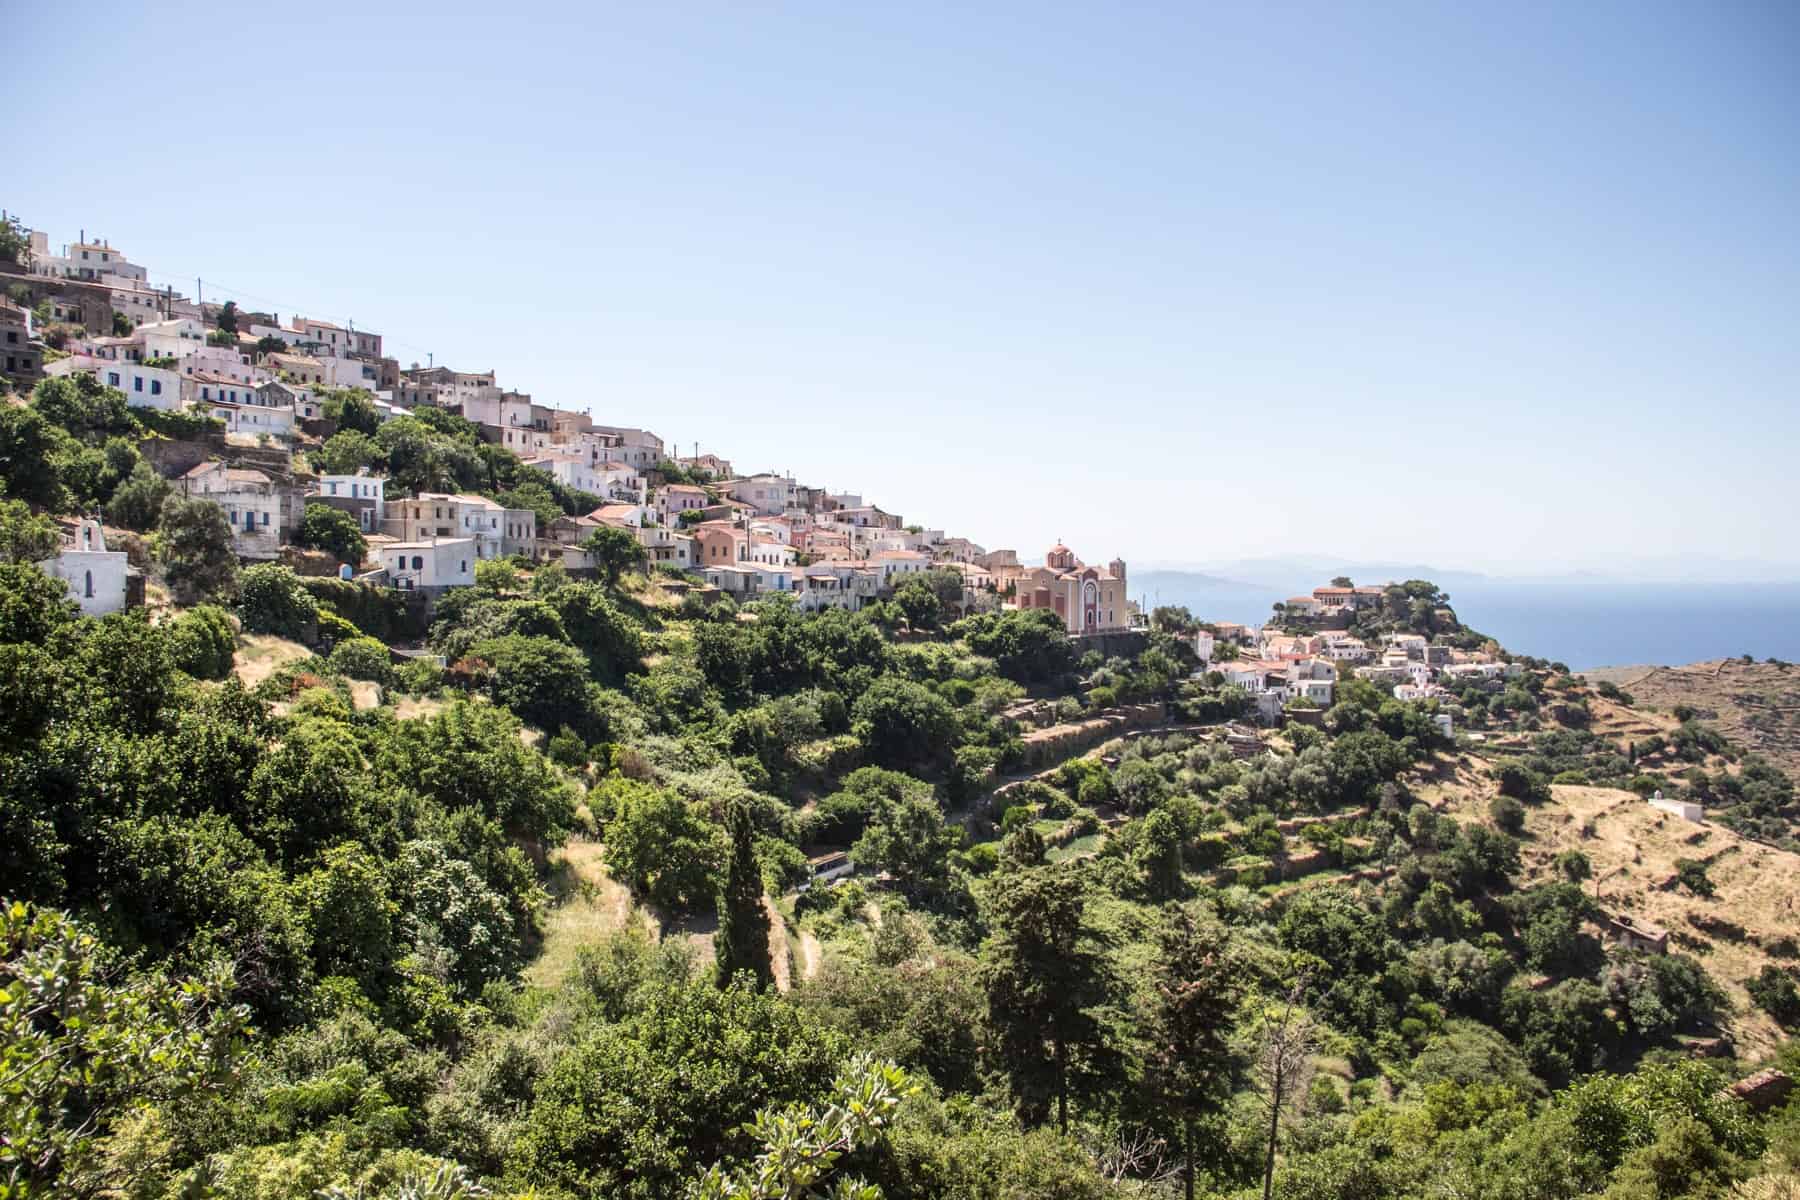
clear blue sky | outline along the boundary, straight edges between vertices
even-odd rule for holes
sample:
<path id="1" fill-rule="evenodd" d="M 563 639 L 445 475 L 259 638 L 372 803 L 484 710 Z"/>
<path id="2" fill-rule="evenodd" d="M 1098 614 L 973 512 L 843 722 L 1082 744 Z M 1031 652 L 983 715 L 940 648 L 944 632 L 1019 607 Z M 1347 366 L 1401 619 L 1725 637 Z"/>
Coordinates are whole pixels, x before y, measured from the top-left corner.
<path id="1" fill-rule="evenodd" d="M 713 5 L 30 5 L 10 14 L 3 98 L 12 131 L 0 202 L 60 243 L 99 233 L 172 283 L 381 330 L 398 358 L 498 371 L 504 385 L 834 488 L 854 488 L 911 519 L 1033 554 L 1060 536 L 1091 561 L 1190 562 L 1306 551 L 1504 571 L 1591 566 L 1686 553 L 1800 564 L 1793 495 L 1800 468 L 1800 7 L 1787 3 L 1537 5 Z"/>

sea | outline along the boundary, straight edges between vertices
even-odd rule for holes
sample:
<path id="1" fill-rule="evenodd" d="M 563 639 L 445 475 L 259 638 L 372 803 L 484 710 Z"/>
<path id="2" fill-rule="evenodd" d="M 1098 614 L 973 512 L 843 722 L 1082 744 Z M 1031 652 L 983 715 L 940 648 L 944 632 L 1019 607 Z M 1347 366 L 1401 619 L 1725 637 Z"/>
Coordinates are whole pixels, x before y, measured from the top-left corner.
<path id="1" fill-rule="evenodd" d="M 1674 665 L 1740 655 L 1800 662 L 1800 583 L 1753 583 L 1521 582 L 1484 578 L 1462 578 L 1442 583 L 1462 624 L 1491 636 L 1512 652 L 1558 661 L 1575 670 L 1631 665 Z M 1258 624 L 1266 621 L 1276 600 L 1309 592 L 1320 580 L 1295 581 L 1292 587 L 1278 587 L 1195 572 L 1150 570 L 1132 574 L 1131 593 L 1147 609 L 1158 604 L 1184 605 L 1199 618 Z"/>

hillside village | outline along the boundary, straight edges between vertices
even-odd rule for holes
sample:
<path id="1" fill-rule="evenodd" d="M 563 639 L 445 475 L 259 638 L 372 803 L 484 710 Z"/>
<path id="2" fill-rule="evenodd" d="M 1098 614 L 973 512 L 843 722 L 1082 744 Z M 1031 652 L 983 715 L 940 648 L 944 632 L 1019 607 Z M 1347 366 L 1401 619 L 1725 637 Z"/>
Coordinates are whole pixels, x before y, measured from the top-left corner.
<path id="1" fill-rule="evenodd" d="M 1054 610 L 1073 634 L 1119 632 L 1143 621 L 1127 594 L 1124 562 L 1089 567 L 1060 545 L 1033 566 L 1008 549 L 987 550 L 967 537 L 913 525 L 855 492 L 835 492 L 776 473 L 737 474 L 730 460 L 698 447 L 688 456 L 649 429 L 604 423 L 585 411 L 546 405 L 486 372 L 400 363 L 384 353 L 381 333 L 303 316 L 239 311 L 234 303 L 200 302 L 152 281 L 120 248 L 84 237 L 54 253 L 44 232 L 30 231 L 26 265 L 1 263 L 0 336 L 7 343 L 6 376 L 24 393 L 41 378 L 86 377 L 121 393 L 133 409 L 206 418 L 197 431 L 158 449 L 157 463 L 184 493 L 217 503 L 226 514 L 237 554 L 246 561 L 282 560 L 304 571 L 320 569 L 295 553 L 309 505 L 349 513 L 364 537 L 359 559 L 331 567 L 357 582 L 436 596 L 474 584 L 477 564 L 499 558 L 558 564 L 581 576 L 599 567 L 587 542 L 600 529 L 618 529 L 636 540 L 648 565 L 697 577 L 702 600 L 786 595 L 801 612 L 834 607 L 854 612 L 889 597 L 907 576 L 937 569 L 959 577 L 962 613 L 991 611 L 1005 604 Z M 561 511 L 504 505 L 498 488 L 470 491 L 412 490 L 367 469 L 334 471 L 334 436 L 347 429 L 377 438 L 382 424 L 423 411 L 458 417 L 553 491 Z M 81 598 L 85 612 L 104 613 L 126 606 L 124 558 L 96 559 L 104 535 L 88 523 L 69 540 L 105 584 Z"/>
<path id="2" fill-rule="evenodd" d="M 899 1197 L 969 1200 L 1376 1197 L 1659 1200 L 1799 1177 L 1800 955 L 1792 890 L 1800 812 L 1790 776 L 1666 691 L 1651 700 L 1471 630 L 1432 582 L 1329 580 L 1253 626 L 1132 602 L 1126 562 L 1089 563 L 1060 541 L 1038 558 L 908 522 L 862 495 L 759 472 L 608 414 L 541 402 L 490 372 L 396 362 L 374 330 L 183 295 L 87 232 L 65 247 L 13 224 L 14 256 L 0 253 L 0 549 L 0 877 L 0 1014 L 36 1060 L 69 1066 L 0 1107 L 0 1166 L 39 1194 L 261 1196 L 791 1197 L 836 1165 Z M 756 1183 L 786 1151 L 805 1159 L 792 1190 Z M 1791 691 L 1789 664 L 1757 667 L 1758 696 Z M 45 1017 L 76 996 L 101 1034 Z"/>

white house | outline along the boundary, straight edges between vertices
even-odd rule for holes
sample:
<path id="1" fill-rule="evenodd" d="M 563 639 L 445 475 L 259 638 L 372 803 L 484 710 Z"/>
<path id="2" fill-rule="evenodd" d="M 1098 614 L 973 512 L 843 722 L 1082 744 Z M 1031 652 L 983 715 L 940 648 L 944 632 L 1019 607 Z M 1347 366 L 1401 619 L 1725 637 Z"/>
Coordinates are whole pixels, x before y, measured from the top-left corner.
<path id="1" fill-rule="evenodd" d="M 424 493 L 412 498 L 395 500 L 388 504 L 388 530 L 405 543 L 462 538 L 473 539 L 478 559 L 489 559 L 516 554 L 532 555 L 536 547 L 535 513 L 528 509 L 506 509 L 494 501 L 478 495 Z"/>
<path id="2" fill-rule="evenodd" d="M 323 414 L 321 404 L 310 389 L 276 380 L 270 380 L 257 385 L 253 390 L 258 402 L 268 407 L 287 407 L 293 409 L 296 420 L 320 418 Z"/>
<path id="3" fill-rule="evenodd" d="M 1334 685 L 1334 681 L 1327 679 L 1291 679 L 1288 685 L 1289 696 L 1293 699 L 1303 699 L 1316 704 L 1321 708 L 1331 708 Z"/>
<path id="4" fill-rule="evenodd" d="M 125 360 L 116 361 L 83 356 L 62 359 L 45 365 L 45 375 L 64 376 L 80 373 L 92 374 L 101 382 L 124 393 L 128 404 L 133 407 L 171 411 L 183 408 L 181 374 L 169 369 L 143 366 L 136 362 Z"/>
<path id="5" fill-rule="evenodd" d="M 740 597 L 753 594 L 759 578 L 754 570 L 730 564 L 699 567 L 699 573 L 707 583 L 731 595 Z"/>
<path id="6" fill-rule="evenodd" d="M 187 402 L 194 404 L 209 405 L 217 403 L 238 405 L 259 403 L 255 384 L 206 372 L 197 372 L 183 377 L 184 395 Z"/>
<path id="7" fill-rule="evenodd" d="M 131 336 L 142 348 L 145 356 L 179 358 L 192 351 L 206 346 L 206 330 L 204 324 L 196 317 L 176 317 L 168 319 L 141 324 Z"/>
<path id="8" fill-rule="evenodd" d="M 51 255 L 47 234 L 40 231 L 32 231 L 29 236 L 32 273 L 41 276 L 98 281 L 110 276 L 139 280 L 147 279 L 147 269 L 130 262 L 121 251 L 104 242 L 81 242 L 65 247 L 62 255 Z"/>
<path id="9" fill-rule="evenodd" d="M 230 468 L 220 462 L 206 462 L 195 467 L 180 478 L 186 494 L 211 499 L 224 510 L 233 535 L 233 547 L 240 557 L 271 560 L 279 555 L 281 528 L 281 499 L 269 477 L 253 469 Z"/>
<path id="10" fill-rule="evenodd" d="M 46 573 L 67 582 L 71 598 L 77 602 L 85 615 L 98 616 L 123 610 L 127 603 L 128 562 L 126 553 L 107 551 L 102 526 L 90 519 L 82 519 L 73 537 L 66 541 L 60 552 L 41 564 Z"/>
<path id="11" fill-rule="evenodd" d="M 441 591 L 448 588 L 471 585 L 474 581 L 474 565 L 479 560 L 477 543 L 471 538 L 434 539 L 396 542 L 382 547 L 377 555 L 393 586 L 405 590 Z"/>
<path id="12" fill-rule="evenodd" d="M 319 498 L 331 506 L 353 512 L 357 516 L 359 525 L 365 533 L 378 532 L 386 518 L 385 477 L 368 475 L 365 471 L 354 474 L 325 474 L 320 476 L 318 491 Z"/>
<path id="13" fill-rule="evenodd" d="M 912 550 L 890 550 L 873 554 L 868 561 L 869 568 L 880 573 L 884 586 L 895 587 L 905 575 L 924 572 L 930 565 L 929 560 L 924 553 Z"/>
<path id="14" fill-rule="evenodd" d="M 649 561 L 654 564 L 686 569 L 692 566 L 695 561 L 695 539 L 691 536 L 676 532 L 664 525 L 644 525 L 636 527 L 633 531 L 639 542 L 645 549 Z"/>
<path id="15" fill-rule="evenodd" d="M 740 502 L 752 506 L 756 511 L 765 515 L 779 515 L 792 503 L 796 486 L 795 479 L 771 474 L 763 474 L 730 481 L 727 486 L 729 495 Z"/>
<path id="16" fill-rule="evenodd" d="M 792 566 L 797 560 L 797 552 L 794 547 L 783 542 L 771 539 L 753 536 L 748 543 L 745 563 L 782 567 Z"/>
<path id="17" fill-rule="evenodd" d="M 1658 790 L 1649 798 L 1648 803 L 1659 810 L 1670 813 L 1690 822 L 1704 823 L 1704 808 L 1702 804 L 1665 798 L 1662 791 Z"/>
<path id="18" fill-rule="evenodd" d="M 612 461 L 622 461 L 636 467 L 653 468 L 665 459 L 663 439 L 648 431 L 632 427 L 616 427 L 596 424 L 591 426 L 593 432 L 611 436 L 617 439 L 617 455 Z"/>

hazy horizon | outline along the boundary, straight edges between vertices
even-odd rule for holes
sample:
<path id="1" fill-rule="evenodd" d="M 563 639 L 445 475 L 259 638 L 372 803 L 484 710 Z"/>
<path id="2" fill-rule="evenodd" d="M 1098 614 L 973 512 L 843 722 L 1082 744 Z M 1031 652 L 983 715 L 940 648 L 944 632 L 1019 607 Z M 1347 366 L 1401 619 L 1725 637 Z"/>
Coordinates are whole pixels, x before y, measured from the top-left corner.
<path id="1" fill-rule="evenodd" d="M 276 11 L 30 7 L 12 19 L 21 54 L 0 89 L 24 129 L 118 131 L 117 137 L 46 136 L 0 191 L 0 204 L 60 244 L 100 235 L 177 288 L 379 330 L 397 359 L 498 372 L 503 385 L 729 456 L 741 470 L 782 470 L 1026 557 L 1061 539 L 1090 561 L 1208 564 L 1271 555 L 1430 563 L 1509 578 L 1586 571 L 1711 579 L 1800 577 L 1800 545 L 1789 525 L 1800 355 L 1795 75 L 1789 69 L 1800 9 L 1751 3 L 1719 9 L 1631 5 L 1349 12 L 1324 4 L 1271 13 L 1148 7 L 1119 13 L 1050 6 L 618 10 L 526 5 L 493 14 L 325 5 L 300 22 Z M 163 104 L 65 82 L 103 61 L 168 63 L 179 86 L 145 83 L 183 115 L 178 137 L 131 133 Z"/>

